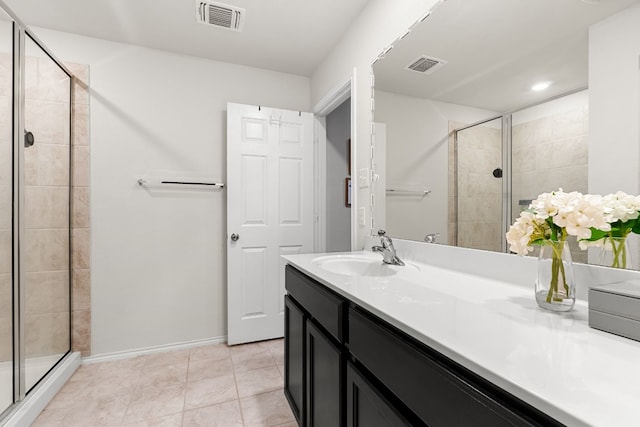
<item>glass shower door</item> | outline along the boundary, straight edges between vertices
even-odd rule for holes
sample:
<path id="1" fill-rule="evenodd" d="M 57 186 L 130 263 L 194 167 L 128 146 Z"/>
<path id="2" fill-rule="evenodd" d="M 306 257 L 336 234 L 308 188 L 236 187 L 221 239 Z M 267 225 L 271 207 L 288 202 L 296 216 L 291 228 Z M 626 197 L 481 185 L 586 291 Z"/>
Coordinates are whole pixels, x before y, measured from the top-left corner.
<path id="1" fill-rule="evenodd" d="M 456 141 L 456 154 L 457 198 L 456 203 L 457 245 L 462 247 L 495 251 L 502 251 L 504 237 L 502 217 L 503 211 L 503 190 L 502 165 L 503 161 L 502 136 L 502 119 L 500 118 L 458 131 Z"/>
<path id="2" fill-rule="evenodd" d="M 24 322 L 25 385 L 28 392 L 70 349 L 70 178 L 71 174 L 70 113 L 71 79 L 27 34 L 25 49 L 25 135 L 24 162 L 24 225 L 23 246 Z"/>
<path id="3" fill-rule="evenodd" d="M 12 299 L 12 247 L 13 243 L 12 236 L 13 198 L 12 183 L 12 137 L 13 119 L 12 115 L 13 103 L 13 62 L 12 58 L 13 44 L 13 29 L 12 20 L 0 9 L 0 414 L 13 403 L 13 322 Z"/>

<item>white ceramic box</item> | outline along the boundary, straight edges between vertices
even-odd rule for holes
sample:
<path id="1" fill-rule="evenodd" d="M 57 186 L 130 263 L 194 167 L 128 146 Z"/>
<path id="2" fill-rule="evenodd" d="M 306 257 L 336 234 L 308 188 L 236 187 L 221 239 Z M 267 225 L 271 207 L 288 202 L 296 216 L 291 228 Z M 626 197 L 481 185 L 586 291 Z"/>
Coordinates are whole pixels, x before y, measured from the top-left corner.
<path id="1" fill-rule="evenodd" d="M 589 326 L 593 328 L 640 341 L 640 280 L 630 280 L 626 281 L 591 287 L 589 291 Z"/>

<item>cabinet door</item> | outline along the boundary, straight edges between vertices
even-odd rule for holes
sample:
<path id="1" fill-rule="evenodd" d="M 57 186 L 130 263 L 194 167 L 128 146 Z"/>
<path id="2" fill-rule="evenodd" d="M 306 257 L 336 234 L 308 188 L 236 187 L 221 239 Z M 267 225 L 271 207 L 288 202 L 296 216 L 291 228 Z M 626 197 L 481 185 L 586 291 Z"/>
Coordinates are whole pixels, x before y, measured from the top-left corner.
<path id="1" fill-rule="evenodd" d="M 307 376 L 306 380 L 307 400 L 306 413 L 307 427 L 339 427 L 343 425 L 343 420 L 341 408 L 342 404 L 342 390 L 341 386 L 343 365 L 340 349 L 334 345 L 330 339 L 309 320 L 306 320 L 306 364 Z"/>
<path id="2" fill-rule="evenodd" d="M 412 425 L 404 419 L 380 394 L 359 372 L 350 361 L 347 366 L 347 377 L 346 381 L 347 405 L 346 411 L 347 415 L 347 427 L 403 427 Z"/>
<path id="3" fill-rule="evenodd" d="M 304 421 L 304 395 L 305 347 L 304 343 L 305 335 L 305 317 L 303 311 L 289 296 L 285 296 L 285 350 L 284 393 L 288 400 L 293 413 L 300 426 L 302 426 Z"/>

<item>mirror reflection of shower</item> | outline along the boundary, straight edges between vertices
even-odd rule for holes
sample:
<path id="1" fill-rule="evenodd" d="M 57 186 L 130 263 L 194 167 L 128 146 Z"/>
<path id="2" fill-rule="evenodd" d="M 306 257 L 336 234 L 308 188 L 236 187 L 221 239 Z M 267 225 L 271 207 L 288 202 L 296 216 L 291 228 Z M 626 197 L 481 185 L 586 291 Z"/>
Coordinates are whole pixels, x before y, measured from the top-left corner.
<path id="1" fill-rule="evenodd" d="M 502 251 L 503 222 L 502 218 L 503 204 L 502 161 L 502 122 L 500 118 L 469 127 L 455 126 L 458 130 L 453 132 L 450 151 L 450 155 L 454 155 L 453 168 L 449 170 L 449 179 L 452 184 L 449 188 L 449 195 L 453 200 L 449 207 L 454 210 L 449 215 L 455 220 L 449 223 L 449 243 L 462 247 L 495 251 Z"/>
<path id="2" fill-rule="evenodd" d="M 582 91 L 517 112 L 513 114 L 512 145 L 512 175 L 511 206 L 512 216 L 508 222 L 512 223 L 522 210 L 527 208 L 530 201 L 542 193 L 562 188 L 566 191 L 577 191 L 588 194 L 588 135 L 589 112 L 587 91 Z M 587 263 L 587 252 L 579 249 L 574 240 L 570 241 L 572 261 Z"/>
<path id="3" fill-rule="evenodd" d="M 510 114 L 512 126 L 504 129 L 500 118 L 468 127 L 461 123 L 449 123 L 454 130 L 450 135 L 449 206 L 449 244 L 470 248 L 497 251 L 503 250 L 504 231 L 539 194 L 561 188 L 567 191 L 588 192 L 588 99 L 586 91 L 582 91 Z M 506 158 L 510 159 L 511 185 L 504 192 L 503 173 L 503 146 L 506 151 Z M 572 242 L 572 260 L 579 262 L 587 262 L 587 253 L 581 250 Z M 509 144 L 503 145 L 505 133 L 509 134 Z M 506 208 L 512 213 L 504 220 Z"/>

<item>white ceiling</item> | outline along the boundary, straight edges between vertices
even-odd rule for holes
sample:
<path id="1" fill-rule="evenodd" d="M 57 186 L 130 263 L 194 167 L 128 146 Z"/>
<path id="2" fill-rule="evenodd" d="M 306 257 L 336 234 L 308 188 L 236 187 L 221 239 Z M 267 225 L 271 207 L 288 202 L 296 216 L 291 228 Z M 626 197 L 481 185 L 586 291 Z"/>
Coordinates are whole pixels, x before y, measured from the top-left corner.
<path id="1" fill-rule="evenodd" d="M 216 27 L 196 23 L 196 0 L 4 0 L 24 23 L 28 25 L 132 44 L 221 61 L 306 76 L 310 75 L 338 42 L 369 0 L 221 0 L 226 4 L 246 9 L 244 31 L 240 33 Z"/>
<path id="2" fill-rule="evenodd" d="M 640 4 L 639 0 L 448 0 L 435 9 L 433 14 L 411 31 L 409 35 L 397 43 L 389 53 L 374 66 L 376 88 L 384 91 L 486 109 L 497 112 L 508 112 L 575 89 L 586 87 L 588 80 L 588 27 L 593 24 L 625 8 Z M 445 60 L 447 64 L 429 74 L 424 75 L 403 69 L 423 54 Z M 548 81 L 552 83 L 548 90 L 541 92 L 531 92 L 531 86 L 540 81 Z"/>

